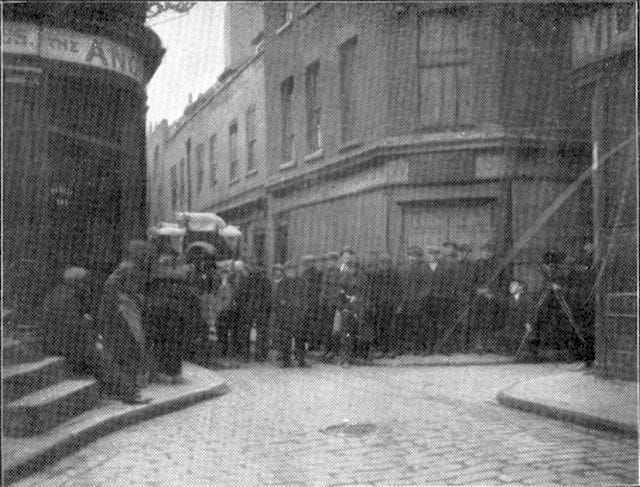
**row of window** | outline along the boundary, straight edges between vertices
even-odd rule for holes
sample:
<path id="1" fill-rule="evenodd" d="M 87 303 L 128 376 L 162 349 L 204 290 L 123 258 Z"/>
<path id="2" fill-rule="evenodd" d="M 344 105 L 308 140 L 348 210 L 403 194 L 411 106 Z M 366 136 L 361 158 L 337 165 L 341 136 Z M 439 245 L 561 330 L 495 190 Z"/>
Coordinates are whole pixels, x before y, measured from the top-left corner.
<path id="1" fill-rule="evenodd" d="M 257 146 L 256 115 L 255 106 L 246 111 L 245 119 L 246 147 L 246 175 L 250 176 L 256 172 Z M 171 196 L 172 209 L 176 209 L 178 205 L 183 206 L 185 197 L 186 163 L 184 157 L 178 164 L 171 167 L 170 172 Z M 238 122 L 233 120 L 228 129 L 229 183 L 233 184 L 239 180 L 240 163 L 238 153 Z M 203 190 L 205 178 L 205 143 L 199 143 L 194 148 L 196 193 L 200 194 Z M 216 158 L 216 154 L 218 143 L 218 133 L 213 133 L 208 140 L 208 148 L 209 185 L 212 189 L 217 183 L 217 170 L 218 162 Z"/>
<path id="2" fill-rule="evenodd" d="M 419 103 L 421 124 L 425 127 L 451 127 L 471 124 L 471 74 L 468 18 L 460 13 L 443 13 L 439 15 L 426 15 L 420 17 L 418 62 L 419 72 Z M 339 101 L 341 134 L 341 143 L 348 143 L 356 137 L 356 82 L 357 36 L 339 46 Z M 319 82 L 320 63 L 316 61 L 305 68 L 306 153 L 311 154 L 322 146 L 321 129 L 321 102 L 319 94 Z M 292 116 L 292 103 L 294 91 L 294 79 L 291 75 L 280 84 L 281 110 L 281 159 L 285 166 L 295 161 L 295 137 Z"/>
<path id="3" fill-rule="evenodd" d="M 421 124 L 426 127 L 449 127 L 471 124 L 471 79 L 469 31 L 469 21 L 463 14 L 446 12 L 438 15 L 420 16 L 418 65 L 419 69 L 419 103 Z M 348 143 L 356 137 L 356 66 L 358 39 L 354 36 L 339 46 L 339 92 L 340 134 L 342 143 Z M 316 61 L 306 67 L 304 78 L 306 125 L 305 129 L 306 153 L 311 154 L 322 148 L 322 105 L 319 88 L 320 62 Z M 281 151 L 282 165 L 292 164 L 296 157 L 296 139 L 293 120 L 294 77 L 290 76 L 280 84 L 281 110 Z M 246 112 L 246 164 L 247 176 L 255 172 L 256 148 L 256 130 L 255 107 Z M 229 161 L 229 180 L 231 184 L 239 180 L 238 136 L 238 124 L 235 120 L 228 127 Z M 171 201 L 174 208 L 185 200 L 185 159 L 171 169 Z M 205 178 L 205 144 L 197 144 L 195 148 L 196 188 L 198 194 L 202 191 Z M 215 158 L 217 141 L 217 134 L 212 134 L 208 142 L 209 186 L 214 187 L 217 183 L 217 162 Z"/>
<path id="4" fill-rule="evenodd" d="M 353 139 L 356 122 L 355 83 L 355 70 L 357 38 L 353 37 L 339 47 L 340 65 L 340 102 L 341 132 L 343 143 Z M 320 61 L 316 61 L 305 68 L 305 89 L 306 133 L 306 150 L 308 154 L 312 153 L 320 149 L 322 145 L 321 120 L 322 106 L 319 94 Z M 283 81 L 280 86 L 281 104 L 281 132 L 282 136 L 281 145 L 281 153 L 283 165 L 295 161 L 295 136 L 292 115 L 292 111 L 294 88 L 294 79 L 291 75 Z"/>

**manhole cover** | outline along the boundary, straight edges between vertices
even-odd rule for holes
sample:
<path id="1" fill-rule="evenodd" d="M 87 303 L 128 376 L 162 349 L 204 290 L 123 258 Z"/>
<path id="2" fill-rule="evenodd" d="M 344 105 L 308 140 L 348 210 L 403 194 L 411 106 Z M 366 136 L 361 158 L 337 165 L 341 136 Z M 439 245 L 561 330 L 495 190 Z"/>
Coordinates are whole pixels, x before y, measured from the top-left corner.
<path id="1" fill-rule="evenodd" d="M 361 437 L 370 434 L 376 430 L 376 426 L 372 423 L 352 423 L 347 422 L 330 426 L 320 431 L 323 433 L 338 436 L 344 436 Z"/>

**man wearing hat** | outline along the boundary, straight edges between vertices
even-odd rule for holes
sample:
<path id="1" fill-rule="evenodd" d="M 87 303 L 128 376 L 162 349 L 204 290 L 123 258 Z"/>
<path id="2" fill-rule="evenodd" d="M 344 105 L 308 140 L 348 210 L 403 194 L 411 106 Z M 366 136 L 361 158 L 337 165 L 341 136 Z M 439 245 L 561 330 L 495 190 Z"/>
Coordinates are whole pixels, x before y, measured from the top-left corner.
<path id="1" fill-rule="evenodd" d="M 424 267 L 424 286 L 423 297 L 424 323 L 423 340 L 419 345 L 419 351 L 425 354 L 432 353 L 437 342 L 444 330 L 450 325 L 449 318 L 449 306 L 451 278 L 450 274 L 451 270 L 443 261 L 441 249 L 437 247 L 428 247 L 427 252 L 427 263 Z"/>
<path id="2" fill-rule="evenodd" d="M 290 367 L 291 363 L 292 341 L 293 341 L 294 356 L 300 366 L 306 366 L 306 355 L 303 317 L 303 296 L 304 288 L 297 271 L 298 267 L 294 261 L 288 261 L 284 266 L 283 290 L 282 291 L 285 296 L 285 303 L 286 314 L 281 321 L 280 346 L 280 358 L 282 367 Z"/>
<path id="3" fill-rule="evenodd" d="M 495 331 L 499 328 L 497 300 L 499 296 L 500 276 L 496 274 L 498 263 L 495 257 L 493 244 L 488 243 L 481 246 L 479 250 L 479 257 L 474 263 L 473 288 L 469 329 L 467 337 L 467 350 L 481 353 L 489 350 Z"/>
<path id="4" fill-rule="evenodd" d="M 455 321 L 456 331 L 451 339 L 452 345 L 460 352 L 465 352 L 467 345 L 466 341 L 468 332 L 471 300 L 473 292 L 473 283 L 474 267 L 470 257 L 472 250 L 471 246 L 465 243 L 457 245 L 457 252 L 458 258 L 456 279 L 455 277 L 457 295 L 456 304 L 457 311 L 454 317 Z"/>
<path id="5" fill-rule="evenodd" d="M 400 301 L 398 297 L 401 287 L 399 275 L 392 266 L 391 257 L 388 253 L 377 254 L 371 269 L 366 278 L 365 293 L 365 300 L 370 311 L 370 318 L 374 333 L 374 344 L 381 353 L 388 356 L 392 356 L 396 353 L 394 313 Z"/>
<path id="6" fill-rule="evenodd" d="M 401 287 L 401 295 L 400 304 L 397 310 L 398 318 L 398 346 L 401 351 L 408 351 L 419 352 L 424 341 L 425 326 L 424 315 L 424 308 L 425 276 L 423 259 L 424 253 L 422 249 L 416 246 L 411 246 L 407 249 L 406 260 L 400 275 Z"/>
<path id="7" fill-rule="evenodd" d="M 326 264 L 322 274 L 320 290 L 320 304 L 321 308 L 320 315 L 320 326 L 322 330 L 321 337 L 321 347 L 327 355 L 335 354 L 337 350 L 336 345 L 332 343 L 333 327 L 338 304 L 339 289 L 340 266 L 339 261 L 340 257 L 337 252 L 329 252 L 326 256 Z"/>
<path id="8" fill-rule="evenodd" d="M 370 345 L 369 336 L 363 335 L 364 303 L 362 292 L 364 281 L 364 277 L 360 267 L 359 259 L 352 254 L 345 257 L 339 279 L 340 290 L 339 297 L 340 320 L 341 326 L 339 331 L 340 343 L 340 363 L 347 366 L 353 362 L 359 346 L 362 354 L 368 358 L 368 349 Z"/>
<path id="9" fill-rule="evenodd" d="M 271 320 L 272 328 L 275 333 L 274 340 L 276 346 L 281 354 L 280 359 L 283 366 L 290 366 L 290 348 L 288 348 L 286 354 L 282 352 L 285 347 L 283 342 L 289 337 L 286 332 L 284 322 L 288 319 L 289 307 L 289 292 L 287 287 L 289 282 L 285 275 L 283 264 L 274 264 L 272 268 L 271 293 Z"/>

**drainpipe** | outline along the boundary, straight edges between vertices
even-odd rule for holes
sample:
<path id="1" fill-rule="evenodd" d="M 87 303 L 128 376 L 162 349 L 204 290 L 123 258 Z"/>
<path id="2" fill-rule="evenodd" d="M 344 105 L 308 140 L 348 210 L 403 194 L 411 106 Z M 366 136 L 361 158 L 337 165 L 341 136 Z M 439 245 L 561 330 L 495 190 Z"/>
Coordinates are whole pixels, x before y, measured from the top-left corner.
<path id="1" fill-rule="evenodd" d="M 185 141 L 186 155 L 186 176 L 187 182 L 186 180 L 187 198 L 187 211 L 191 211 L 191 150 L 191 139 L 190 137 Z"/>

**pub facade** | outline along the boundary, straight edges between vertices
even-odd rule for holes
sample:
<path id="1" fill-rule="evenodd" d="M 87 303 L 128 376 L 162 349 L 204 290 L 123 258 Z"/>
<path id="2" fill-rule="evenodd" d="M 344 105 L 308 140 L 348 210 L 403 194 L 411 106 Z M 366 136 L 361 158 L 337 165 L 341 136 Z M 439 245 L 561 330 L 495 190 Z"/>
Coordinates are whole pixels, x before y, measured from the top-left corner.
<path id="1" fill-rule="evenodd" d="M 145 143 L 146 85 L 159 65 L 164 51 L 158 37 L 145 25 L 146 3 L 45 3 L 3 4 L 3 208 L 3 262 L 5 281 L 11 289 L 13 304 L 32 309 L 65 266 L 78 265 L 91 269 L 97 286 L 119 262 L 123 241 L 145 235 Z"/>

